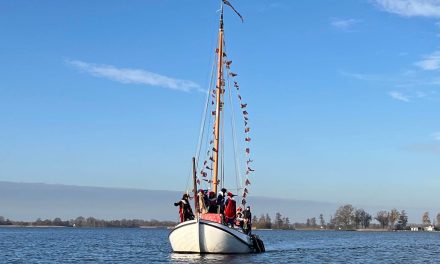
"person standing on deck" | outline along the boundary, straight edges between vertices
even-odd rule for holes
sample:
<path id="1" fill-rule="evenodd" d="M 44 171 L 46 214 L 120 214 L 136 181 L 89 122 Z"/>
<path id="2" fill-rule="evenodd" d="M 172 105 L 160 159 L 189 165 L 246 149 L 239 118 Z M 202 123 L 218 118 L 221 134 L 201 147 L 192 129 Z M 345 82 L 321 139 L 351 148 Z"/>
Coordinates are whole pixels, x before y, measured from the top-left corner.
<path id="1" fill-rule="evenodd" d="M 233 226 L 236 216 L 236 202 L 233 198 L 234 195 L 230 192 L 228 192 L 227 195 L 227 199 L 225 203 L 225 210 L 224 215 L 225 213 L 225 219 L 226 225 Z"/>
<path id="2" fill-rule="evenodd" d="M 205 194 L 203 189 L 200 189 L 198 193 L 198 205 L 199 207 L 198 212 L 202 214 L 208 213 L 207 212 L 207 211 L 205 203 Z"/>
<path id="3" fill-rule="evenodd" d="M 184 222 L 185 221 L 194 219 L 194 215 L 192 210 L 188 199 L 189 197 L 189 195 L 185 193 L 184 195 L 183 193 L 182 199 L 178 202 L 174 203 L 175 206 L 179 206 L 179 210 L 180 222 Z"/>
<path id="4" fill-rule="evenodd" d="M 247 206 L 243 213 L 243 217 L 244 221 L 243 228 L 246 234 L 250 234 L 252 227 L 252 215 L 250 210 L 250 206 Z"/>
<path id="5" fill-rule="evenodd" d="M 217 197 L 218 213 L 222 214 L 222 215 L 224 214 L 225 204 L 225 198 L 227 190 L 224 188 L 222 188 L 220 192 L 219 192 Z"/>

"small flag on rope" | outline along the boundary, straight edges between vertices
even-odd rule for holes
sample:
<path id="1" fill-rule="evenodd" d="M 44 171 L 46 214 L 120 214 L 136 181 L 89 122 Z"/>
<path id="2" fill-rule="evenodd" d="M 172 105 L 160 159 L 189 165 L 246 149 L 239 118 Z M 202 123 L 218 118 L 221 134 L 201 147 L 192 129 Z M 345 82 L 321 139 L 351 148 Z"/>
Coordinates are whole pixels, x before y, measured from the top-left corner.
<path id="1" fill-rule="evenodd" d="M 206 159 L 203 164 L 205 166 L 207 163 Z"/>
<path id="2" fill-rule="evenodd" d="M 245 184 L 246 186 L 251 184 L 252 183 L 248 180 L 250 179 L 246 179 Z"/>
<path id="3" fill-rule="evenodd" d="M 245 116 L 244 117 L 244 118 L 247 122 L 249 119 L 249 118 Z"/>
<path id="4" fill-rule="evenodd" d="M 250 172 L 254 172 L 256 170 L 254 170 L 249 167 L 247 168 Z"/>
<path id="5" fill-rule="evenodd" d="M 244 198 L 242 201 L 242 205 L 245 206 L 246 204 L 246 200 Z"/>
<path id="6" fill-rule="evenodd" d="M 247 194 L 248 193 L 243 193 L 242 197 L 245 198 L 246 198 Z"/>
<path id="7" fill-rule="evenodd" d="M 247 103 L 243 104 L 241 104 L 241 108 L 246 108 L 247 107 Z"/>
<path id="8" fill-rule="evenodd" d="M 245 152 L 247 153 L 245 154 L 250 154 L 250 149 L 248 148 L 246 148 Z"/>
<path id="9" fill-rule="evenodd" d="M 217 149 L 216 148 L 212 148 L 212 151 L 217 152 Z"/>
<path id="10" fill-rule="evenodd" d="M 208 166 L 204 167 L 209 170 L 214 170 Z"/>
<path id="11" fill-rule="evenodd" d="M 248 115 L 248 113 L 245 109 L 243 112 L 243 115 Z"/>
<path id="12" fill-rule="evenodd" d="M 227 56 L 226 52 L 223 52 L 223 57 L 227 57 Z"/>
<path id="13" fill-rule="evenodd" d="M 226 61 L 225 63 L 227 68 L 229 69 L 231 64 L 232 64 L 232 61 Z"/>
<path id="14" fill-rule="evenodd" d="M 250 137 L 246 137 L 245 140 L 246 142 L 250 142 L 251 140 L 251 138 Z"/>
<path id="15" fill-rule="evenodd" d="M 248 193 L 248 192 L 247 188 L 244 188 L 244 193 Z"/>
<path id="16" fill-rule="evenodd" d="M 212 140 L 210 140 L 210 145 L 213 144 L 214 141 Z"/>
<path id="17" fill-rule="evenodd" d="M 245 162 L 248 164 L 253 162 L 253 160 L 249 159 Z"/>
<path id="18" fill-rule="evenodd" d="M 245 133 L 248 133 L 250 130 L 250 128 L 248 127 L 245 128 Z"/>
<path id="19" fill-rule="evenodd" d="M 237 74 L 232 72 L 230 72 L 229 75 L 233 77 L 237 76 Z"/>
<path id="20" fill-rule="evenodd" d="M 214 160 L 212 156 L 209 158 L 213 163 L 214 161 Z"/>
<path id="21" fill-rule="evenodd" d="M 199 186 L 200 184 L 200 180 L 198 178 L 197 181 L 196 181 Z"/>
<path id="22" fill-rule="evenodd" d="M 212 114 L 213 116 L 216 115 L 216 111 L 212 111 Z"/>
<path id="23" fill-rule="evenodd" d="M 244 121 L 244 125 L 247 126 L 248 124 L 248 122 L 246 121 Z"/>
<path id="24" fill-rule="evenodd" d="M 203 177 L 207 177 L 207 173 L 206 172 L 202 172 L 202 175 Z"/>
<path id="25" fill-rule="evenodd" d="M 241 95 L 238 95 L 238 100 L 242 101 L 241 100 Z"/>

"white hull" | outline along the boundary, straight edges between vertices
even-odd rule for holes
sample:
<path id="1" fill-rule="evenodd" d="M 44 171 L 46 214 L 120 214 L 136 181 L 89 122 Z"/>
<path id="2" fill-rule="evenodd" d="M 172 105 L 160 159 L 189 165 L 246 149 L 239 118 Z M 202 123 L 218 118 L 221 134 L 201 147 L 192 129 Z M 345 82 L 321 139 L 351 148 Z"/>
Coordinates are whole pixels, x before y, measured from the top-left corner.
<path id="1" fill-rule="evenodd" d="M 185 253 L 249 253 L 254 252 L 250 236 L 221 224 L 209 221 L 198 219 L 200 220 L 191 220 L 179 224 L 173 229 L 169 235 L 169 239 L 174 252 Z"/>

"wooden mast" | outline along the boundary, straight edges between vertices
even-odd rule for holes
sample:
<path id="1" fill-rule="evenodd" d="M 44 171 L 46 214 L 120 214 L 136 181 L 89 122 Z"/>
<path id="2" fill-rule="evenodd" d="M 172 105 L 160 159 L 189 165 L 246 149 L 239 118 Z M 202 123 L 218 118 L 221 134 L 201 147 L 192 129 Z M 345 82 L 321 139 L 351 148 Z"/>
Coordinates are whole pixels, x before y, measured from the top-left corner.
<path id="1" fill-rule="evenodd" d="M 221 98 L 223 87 L 223 35 L 224 35 L 223 28 L 223 3 L 221 6 L 220 24 L 218 40 L 218 47 L 217 51 L 218 55 L 217 72 L 216 98 L 215 124 L 214 129 L 214 134 L 213 167 L 213 171 L 212 188 L 213 192 L 217 194 L 218 180 L 219 165 L 220 139 L 220 120 L 222 108 L 222 102 Z"/>

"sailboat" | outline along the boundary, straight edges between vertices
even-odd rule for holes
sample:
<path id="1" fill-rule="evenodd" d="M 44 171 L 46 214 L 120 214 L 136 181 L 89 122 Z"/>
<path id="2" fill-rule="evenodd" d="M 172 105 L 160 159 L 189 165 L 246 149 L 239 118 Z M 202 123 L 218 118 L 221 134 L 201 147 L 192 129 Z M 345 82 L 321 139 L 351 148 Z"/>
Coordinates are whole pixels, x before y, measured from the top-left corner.
<path id="1" fill-rule="evenodd" d="M 210 88 L 207 94 L 205 108 L 197 151 L 192 163 L 192 191 L 195 213 L 194 219 L 181 222 L 173 228 L 169 235 L 169 239 L 173 252 L 182 253 L 222 253 L 226 254 L 239 253 L 260 253 L 265 251 L 263 241 L 256 235 L 252 235 L 250 230 L 245 231 L 242 227 L 233 224 L 227 226 L 224 215 L 220 211 L 208 213 L 200 207 L 198 196 L 198 190 L 203 190 L 202 185 L 207 185 L 210 193 L 216 195 L 220 188 L 226 187 L 224 177 L 225 172 L 224 165 L 224 120 L 226 106 L 225 98 L 228 92 L 231 105 L 233 92 L 238 100 L 240 112 L 243 118 L 244 128 L 243 153 L 246 157 L 244 177 L 240 171 L 239 160 L 235 157 L 236 182 L 241 182 L 234 191 L 241 192 L 239 207 L 246 207 L 246 199 L 249 192 L 250 181 L 249 177 L 254 170 L 250 167 L 251 161 L 249 144 L 251 140 L 249 136 L 249 119 L 247 109 L 240 92 L 240 87 L 236 78 L 237 74 L 230 71 L 232 62 L 228 58 L 225 51 L 224 28 L 224 5 L 229 6 L 243 21 L 242 17 L 228 1 L 221 0 L 220 19 L 217 46 L 215 50 L 215 58 Z M 232 125 L 233 135 L 234 157 L 237 153 L 236 132 L 235 125 Z M 205 151 L 206 157 L 202 163 L 201 154 L 205 131 L 207 131 Z M 235 123 L 235 117 L 232 105 L 231 107 L 232 119 Z"/>

